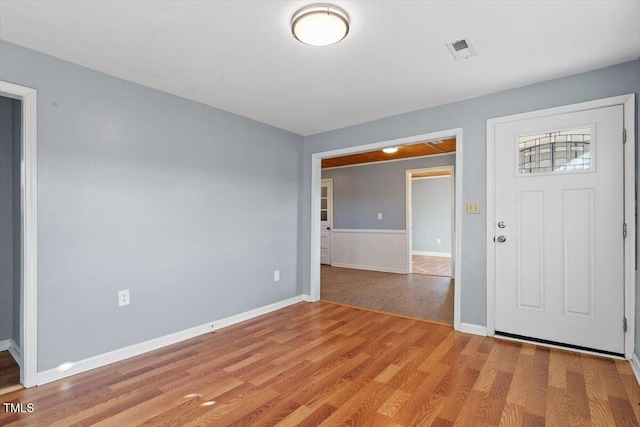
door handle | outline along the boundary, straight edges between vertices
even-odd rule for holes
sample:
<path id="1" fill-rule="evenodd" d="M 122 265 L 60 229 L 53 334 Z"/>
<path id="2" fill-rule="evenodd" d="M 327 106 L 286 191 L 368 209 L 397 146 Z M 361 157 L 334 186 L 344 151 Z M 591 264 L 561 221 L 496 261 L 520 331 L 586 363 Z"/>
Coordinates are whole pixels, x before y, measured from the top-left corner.
<path id="1" fill-rule="evenodd" d="M 331 227 L 326 227 L 326 230 L 331 230 Z"/>
<path id="2" fill-rule="evenodd" d="M 506 241 L 506 237 L 502 235 L 500 236 L 498 236 L 497 240 L 499 241 L 497 242 L 504 243 Z"/>

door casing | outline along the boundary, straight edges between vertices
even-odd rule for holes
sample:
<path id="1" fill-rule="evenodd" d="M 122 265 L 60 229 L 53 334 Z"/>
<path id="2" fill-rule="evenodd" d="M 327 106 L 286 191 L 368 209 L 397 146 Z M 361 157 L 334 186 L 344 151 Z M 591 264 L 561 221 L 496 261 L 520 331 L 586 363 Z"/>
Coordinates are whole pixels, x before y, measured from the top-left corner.
<path id="1" fill-rule="evenodd" d="M 22 101 L 22 132 L 21 139 L 22 151 L 20 175 L 21 179 L 20 199 L 22 216 L 21 221 L 22 260 L 21 267 L 21 339 L 20 348 L 22 363 L 20 371 L 20 381 L 25 388 L 37 386 L 37 236 L 37 156 L 36 133 L 37 128 L 36 113 L 36 90 L 6 82 L 0 80 L 0 95 Z"/>
<path id="2" fill-rule="evenodd" d="M 320 217 L 314 213 L 320 211 L 321 159 L 334 157 L 380 149 L 391 146 L 410 145 L 432 139 L 440 139 L 452 137 L 456 137 L 456 161 L 455 168 L 457 176 L 455 194 L 455 229 L 457 230 L 455 242 L 456 251 L 455 256 L 454 309 L 454 330 L 460 330 L 464 326 L 461 322 L 461 293 L 462 285 L 461 281 L 462 261 L 462 200 L 463 128 L 458 128 L 450 129 L 389 140 L 315 153 L 311 154 L 311 197 L 309 211 L 313 213 L 310 219 L 310 237 L 308 241 L 309 259 L 309 277 L 310 289 L 309 301 L 315 302 L 320 300 Z"/>
<path id="3" fill-rule="evenodd" d="M 624 241 L 624 300 L 624 315 L 627 320 L 627 330 L 625 336 L 625 358 L 631 360 L 634 351 L 635 317 L 635 262 L 636 258 L 635 189 L 635 94 L 624 95 L 519 114 L 495 118 L 487 120 L 487 146 L 486 155 L 487 187 L 486 202 L 487 222 L 486 226 L 487 234 L 487 334 L 491 336 L 495 335 L 495 248 L 493 240 L 495 217 L 494 177 L 495 131 L 496 125 L 509 122 L 540 117 L 562 114 L 617 105 L 624 105 L 623 123 L 626 134 L 626 142 L 624 146 L 624 208 L 625 222 L 627 226 L 627 237 Z M 620 144 L 624 136 L 620 135 Z"/>
<path id="4" fill-rule="evenodd" d="M 452 182 L 451 193 L 451 228 L 450 232 L 451 236 L 451 278 L 455 280 L 455 262 L 457 249 L 455 235 L 456 235 L 455 206 L 455 168 L 452 164 L 451 166 L 442 166 L 405 170 L 405 182 L 406 202 L 405 206 L 406 218 L 407 254 L 407 274 L 412 273 L 412 253 L 413 243 L 412 230 L 413 226 L 412 203 L 412 174 L 415 173 L 431 171 L 449 171 Z"/>

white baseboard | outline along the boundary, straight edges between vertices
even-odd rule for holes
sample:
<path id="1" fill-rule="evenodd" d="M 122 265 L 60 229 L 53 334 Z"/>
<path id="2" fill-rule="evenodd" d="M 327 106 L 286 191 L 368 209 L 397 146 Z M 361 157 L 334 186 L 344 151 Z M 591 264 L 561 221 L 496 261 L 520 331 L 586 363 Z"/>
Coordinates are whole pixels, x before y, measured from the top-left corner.
<path id="1" fill-rule="evenodd" d="M 460 326 L 460 331 L 466 333 L 483 336 L 487 336 L 487 330 L 486 326 L 484 326 L 473 324 L 465 323 L 461 323 Z"/>
<path id="2" fill-rule="evenodd" d="M 205 324 L 164 336 L 153 339 L 75 362 L 68 368 L 56 368 L 38 373 L 37 385 L 41 385 L 113 363 L 151 351 L 201 335 L 211 332 L 210 324 L 215 323 L 215 330 L 230 326 L 286 307 L 306 300 L 309 295 L 299 295 L 295 297 L 222 319 L 214 320 Z"/>
<path id="3" fill-rule="evenodd" d="M 302 299 L 302 301 L 307 302 L 312 302 L 311 297 L 309 294 L 303 294 L 300 296 Z"/>
<path id="4" fill-rule="evenodd" d="M 406 274 L 406 271 L 404 269 L 394 268 L 388 268 L 377 266 L 358 265 L 338 263 L 334 263 L 330 264 L 334 267 L 338 267 L 355 269 L 373 271 L 392 273 Z"/>
<path id="5" fill-rule="evenodd" d="M 0 351 L 9 351 L 9 352 L 17 364 L 22 368 L 22 358 L 21 351 L 19 347 L 12 339 L 9 339 L 0 341 Z"/>
<path id="6" fill-rule="evenodd" d="M 429 256 L 436 257 L 440 257 L 451 258 L 452 255 L 451 252 L 442 252 L 422 251 L 418 251 L 414 250 L 413 252 L 412 250 L 412 255 Z"/>
<path id="7" fill-rule="evenodd" d="M 635 352 L 634 352 L 630 361 L 629 361 L 635 377 L 638 384 L 640 385 L 640 361 L 637 356 Z"/>
<path id="8" fill-rule="evenodd" d="M 12 356 L 17 364 L 22 368 L 23 364 L 22 363 L 22 355 L 20 347 L 15 342 L 14 340 L 10 340 L 10 343 L 9 352 Z"/>

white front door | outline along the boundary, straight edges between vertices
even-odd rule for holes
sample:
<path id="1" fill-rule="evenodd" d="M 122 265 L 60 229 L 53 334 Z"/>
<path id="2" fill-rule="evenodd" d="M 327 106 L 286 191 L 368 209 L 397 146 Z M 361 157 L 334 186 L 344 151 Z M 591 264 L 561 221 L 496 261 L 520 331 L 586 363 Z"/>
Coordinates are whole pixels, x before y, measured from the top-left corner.
<path id="1" fill-rule="evenodd" d="M 624 354 L 624 187 L 623 106 L 608 107 L 501 123 L 495 126 L 494 174 L 495 298 L 495 331 L 614 353 Z"/>
<path id="2" fill-rule="evenodd" d="M 331 179 L 326 179 L 321 181 L 320 217 L 321 235 L 320 239 L 321 247 L 321 264 L 331 265 L 331 231 L 333 215 L 333 202 L 332 198 L 333 182 Z"/>

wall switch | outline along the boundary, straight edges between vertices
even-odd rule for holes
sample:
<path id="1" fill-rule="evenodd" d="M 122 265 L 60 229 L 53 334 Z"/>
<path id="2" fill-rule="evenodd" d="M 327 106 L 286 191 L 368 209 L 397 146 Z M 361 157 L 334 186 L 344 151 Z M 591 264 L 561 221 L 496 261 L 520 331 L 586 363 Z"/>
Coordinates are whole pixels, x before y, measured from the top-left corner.
<path id="1" fill-rule="evenodd" d="M 123 306 L 131 304 L 130 303 L 130 294 L 128 289 L 126 290 L 122 290 L 118 292 L 118 294 L 119 306 Z"/>
<path id="2" fill-rule="evenodd" d="M 439 238 L 437 238 L 437 244 L 441 244 L 441 239 Z"/>
<path id="3" fill-rule="evenodd" d="M 380 220 L 382 219 L 382 213 L 378 213 L 377 215 L 377 219 Z"/>
<path id="4" fill-rule="evenodd" d="M 470 214 L 479 214 L 480 212 L 480 202 L 468 202 L 467 205 L 467 213 Z"/>
<path id="5" fill-rule="evenodd" d="M 275 270 L 274 273 L 274 282 L 276 282 L 280 280 L 280 274 L 279 270 Z"/>

